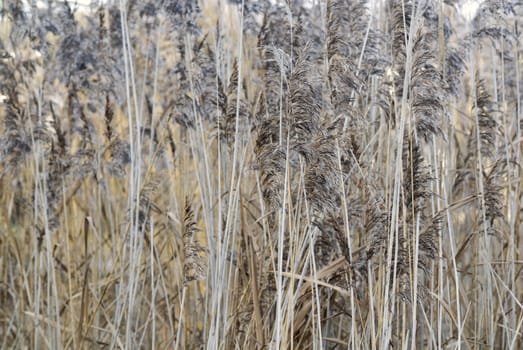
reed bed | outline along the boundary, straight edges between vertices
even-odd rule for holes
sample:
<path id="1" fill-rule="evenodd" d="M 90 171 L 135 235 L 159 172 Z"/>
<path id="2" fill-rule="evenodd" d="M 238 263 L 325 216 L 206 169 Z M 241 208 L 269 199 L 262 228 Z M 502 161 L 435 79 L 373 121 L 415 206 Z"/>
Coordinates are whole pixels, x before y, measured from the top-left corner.
<path id="1" fill-rule="evenodd" d="M 465 13 L 465 2 L 436 0 L 349 1 L 343 0 L 310 1 L 292 0 L 110 1 L 77 7 L 73 2 L 4 0 L 0 20 L 0 345 L 1 349 L 519 349 L 523 347 L 522 165 L 523 87 L 523 2 L 514 0 L 480 2 L 476 13 Z"/>

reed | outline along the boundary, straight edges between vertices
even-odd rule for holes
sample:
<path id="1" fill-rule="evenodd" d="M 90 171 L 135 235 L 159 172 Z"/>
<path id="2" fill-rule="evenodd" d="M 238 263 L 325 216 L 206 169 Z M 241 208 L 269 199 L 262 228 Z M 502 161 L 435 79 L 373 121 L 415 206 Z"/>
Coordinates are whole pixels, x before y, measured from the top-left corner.
<path id="1" fill-rule="evenodd" d="M 331 0 L 324 1 L 214 0 L 186 1 L 109 1 L 79 8 L 68 2 L 32 2 L 4 0 L 0 17 L 0 348 L 251 349 L 518 349 L 522 347 L 523 303 L 521 202 L 523 42 L 521 35 L 523 7 L 520 1 L 483 1 L 474 15 L 466 14 L 460 2 L 427 0 L 359 1 Z"/>

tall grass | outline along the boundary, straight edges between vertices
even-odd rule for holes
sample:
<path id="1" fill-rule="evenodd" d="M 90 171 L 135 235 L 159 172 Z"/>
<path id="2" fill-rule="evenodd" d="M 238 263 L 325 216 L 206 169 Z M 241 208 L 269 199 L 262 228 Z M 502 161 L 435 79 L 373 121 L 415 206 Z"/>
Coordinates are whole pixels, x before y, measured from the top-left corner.
<path id="1" fill-rule="evenodd" d="M 321 1 L 115 1 L 78 8 L 66 2 L 37 3 L 9 0 L 2 2 L 0 38 L 0 252 L 0 348 L 301 349 L 518 349 L 523 347 L 523 293 L 521 224 L 522 36 L 523 3 L 516 1 L 484 1 L 471 19 L 465 19 L 460 2 L 400 0 L 377 2 L 335 0 Z"/>

